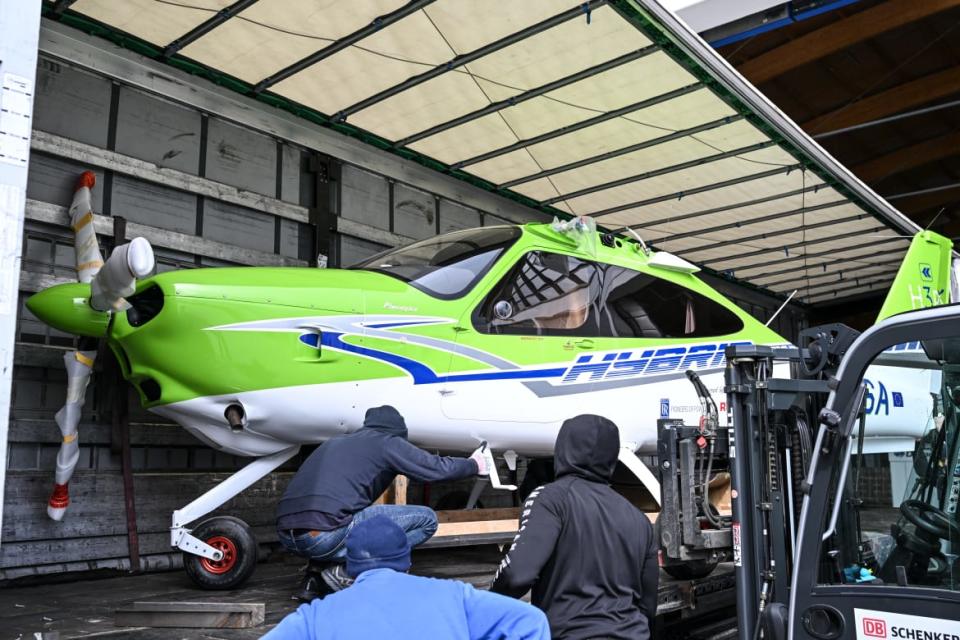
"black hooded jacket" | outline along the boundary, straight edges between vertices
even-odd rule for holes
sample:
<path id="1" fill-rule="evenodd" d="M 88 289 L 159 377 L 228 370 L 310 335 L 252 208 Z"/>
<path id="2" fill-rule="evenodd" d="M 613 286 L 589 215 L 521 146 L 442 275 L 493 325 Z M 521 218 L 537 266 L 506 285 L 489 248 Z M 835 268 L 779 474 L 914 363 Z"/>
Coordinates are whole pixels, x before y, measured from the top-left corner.
<path id="1" fill-rule="evenodd" d="M 277 514 L 277 529 L 282 530 L 303 529 L 307 530 L 330 531 L 350 524 L 354 514 L 372 504 L 392 482 L 398 473 L 419 481 L 430 482 L 461 479 L 477 474 L 478 468 L 474 461 L 466 458 L 435 456 L 408 442 L 406 426 L 402 416 L 391 406 L 375 407 L 367 411 L 363 427 L 358 431 L 331 439 L 315 450 L 302 465 L 288 486 L 279 504 Z"/>
<path id="2" fill-rule="evenodd" d="M 620 447 L 618 429 L 609 419 L 583 414 L 563 423 L 554 449 L 557 480 L 532 492 L 522 508 L 519 531 L 497 574 L 491 590 L 518 598 L 532 588 L 532 603 L 546 612 L 554 639 L 574 640 L 598 637 L 647 640 L 656 610 L 659 569 L 652 525 L 646 516 L 608 486 L 616 464 Z"/>

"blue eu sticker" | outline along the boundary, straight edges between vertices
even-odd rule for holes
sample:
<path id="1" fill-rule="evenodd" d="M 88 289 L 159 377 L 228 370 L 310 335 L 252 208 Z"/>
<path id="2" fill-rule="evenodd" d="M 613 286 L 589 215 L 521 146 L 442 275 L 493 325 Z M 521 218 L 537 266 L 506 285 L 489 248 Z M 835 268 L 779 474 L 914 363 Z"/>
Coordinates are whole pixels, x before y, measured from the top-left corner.
<path id="1" fill-rule="evenodd" d="M 660 401 L 660 418 L 668 418 L 670 414 L 670 402 L 669 398 L 661 398 Z"/>
<path id="2" fill-rule="evenodd" d="M 893 404 L 894 407 L 904 407 L 902 392 L 892 392 Z"/>

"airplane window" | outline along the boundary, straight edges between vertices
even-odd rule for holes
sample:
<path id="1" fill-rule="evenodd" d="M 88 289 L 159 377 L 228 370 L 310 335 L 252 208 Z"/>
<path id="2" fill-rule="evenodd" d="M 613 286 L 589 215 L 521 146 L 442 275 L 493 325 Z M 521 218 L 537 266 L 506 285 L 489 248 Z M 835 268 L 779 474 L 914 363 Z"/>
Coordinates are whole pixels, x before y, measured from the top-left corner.
<path id="1" fill-rule="evenodd" d="M 735 333 L 743 329 L 743 323 L 737 315 L 722 305 L 696 292 L 650 275 L 616 266 L 583 261 L 573 257 L 543 252 L 530 252 L 522 259 L 483 303 L 475 319 L 478 329 L 485 332 L 545 335 L 574 335 L 588 337 L 693 338 L 714 337 Z"/>
<path id="2" fill-rule="evenodd" d="M 374 271 L 395 277 L 433 296 L 444 299 L 458 298 L 468 292 L 490 268 L 502 254 L 521 234 L 518 228 L 509 225 L 457 231 L 420 241 L 401 248 L 388 250 L 350 268 Z"/>
<path id="3" fill-rule="evenodd" d="M 619 267 L 608 267 L 605 280 L 605 305 L 609 315 L 605 335 L 620 337 L 659 338 L 698 338 L 728 335 L 743 330 L 743 322 L 736 314 L 722 305 L 701 294 L 671 282 L 643 273 Z"/>
<path id="4" fill-rule="evenodd" d="M 476 320 L 481 329 L 490 333 L 597 336 L 598 324 L 596 300 L 600 291 L 597 265 L 568 256 L 535 251 L 525 255 L 485 301 Z"/>
<path id="5" fill-rule="evenodd" d="M 819 582 L 830 584 L 903 584 L 955 591 L 960 590 L 960 404 L 960 368 L 960 339 L 940 340 L 934 347 L 918 342 L 895 345 L 877 356 L 862 376 L 866 391 L 854 437 L 850 462 L 843 487 L 839 485 L 839 467 L 831 480 L 832 494 L 842 501 L 835 532 L 823 545 Z"/>

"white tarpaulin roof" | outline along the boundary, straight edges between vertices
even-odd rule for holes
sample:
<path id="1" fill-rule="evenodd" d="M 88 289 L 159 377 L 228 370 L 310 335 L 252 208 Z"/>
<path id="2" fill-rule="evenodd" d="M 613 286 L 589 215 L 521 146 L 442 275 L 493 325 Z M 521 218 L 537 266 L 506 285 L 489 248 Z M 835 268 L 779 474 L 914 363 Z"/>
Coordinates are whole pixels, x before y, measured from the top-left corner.
<path id="1" fill-rule="evenodd" d="M 798 299 L 815 304 L 887 287 L 916 227 L 823 151 L 679 21 L 652 0 L 490 2 L 486 0 L 127 0 L 76 0 L 72 10 L 249 84 L 255 93 L 267 92 L 307 107 L 390 143 L 394 149 L 432 158 L 467 179 L 478 178 L 500 191 L 522 195 L 538 205 L 592 218 L 610 230 L 635 229 L 650 243 L 711 269 L 781 294 L 799 288 Z"/>

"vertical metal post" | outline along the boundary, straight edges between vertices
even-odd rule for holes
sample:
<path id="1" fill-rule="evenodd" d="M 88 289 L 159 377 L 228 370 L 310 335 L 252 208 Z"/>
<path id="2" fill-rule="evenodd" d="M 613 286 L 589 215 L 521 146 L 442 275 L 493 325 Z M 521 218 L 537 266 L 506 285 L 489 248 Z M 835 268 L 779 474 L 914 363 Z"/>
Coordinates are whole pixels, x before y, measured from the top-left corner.
<path id="1" fill-rule="evenodd" d="M 121 463 L 128 544 L 128 554 L 130 562 L 130 572 L 135 573 L 141 572 L 141 565 L 137 522 L 130 436 L 128 388 L 120 369 L 119 363 L 115 363 L 112 368 L 113 376 L 113 400 L 111 412 L 112 439 L 121 454 Z M 113 219 L 113 245 L 114 249 L 126 242 L 126 219 L 116 215 Z"/>
<path id="2" fill-rule="evenodd" d="M 340 212 L 340 194 L 341 178 L 340 163 L 335 159 L 315 152 L 311 158 L 311 168 L 313 175 L 315 193 L 313 207 L 309 210 L 310 222 L 314 227 L 315 240 L 313 260 L 319 260 L 319 256 L 326 256 L 326 267 L 340 267 L 338 234 L 336 219 Z"/>
<path id="3" fill-rule="evenodd" d="M 729 348 L 727 354 L 726 389 L 731 420 L 730 454 L 732 477 L 732 492 L 733 536 L 739 640 L 752 640 L 757 620 L 758 596 L 757 592 L 758 572 L 754 546 L 761 541 L 754 536 L 755 510 L 752 487 L 752 470 L 751 459 L 754 422 L 753 418 L 752 397 L 746 386 L 750 381 L 741 369 L 754 364 L 735 361 Z"/>
<path id="4" fill-rule="evenodd" d="M 2 521 L 13 366 L 13 354 L 18 311 L 18 298 L 26 190 L 38 48 L 41 2 L 0 2 L 0 465 L 0 524 Z"/>

